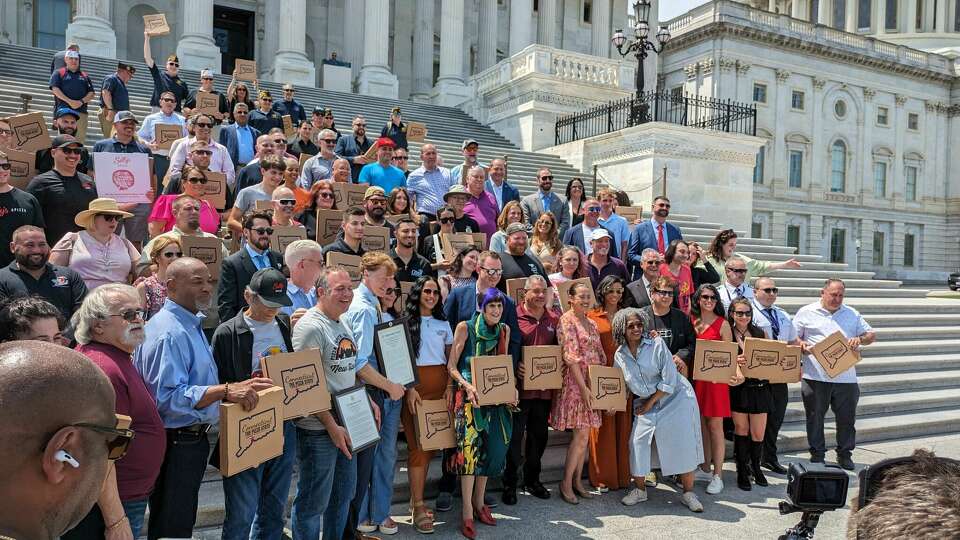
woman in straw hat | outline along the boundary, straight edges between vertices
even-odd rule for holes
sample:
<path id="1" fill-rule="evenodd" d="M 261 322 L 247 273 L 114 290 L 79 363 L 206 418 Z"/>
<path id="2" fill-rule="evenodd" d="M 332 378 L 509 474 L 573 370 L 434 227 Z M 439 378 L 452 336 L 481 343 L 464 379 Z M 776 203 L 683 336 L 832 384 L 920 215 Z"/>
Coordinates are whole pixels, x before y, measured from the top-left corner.
<path id="1" fill-rule="evenodd" d="M 120 210 L 115 199 L 99 198 L 90 202 L 87 210 L 79 212 L 75 218 L 75 223 L 84 229 L 78 232 L 69 232 L 52 248 L 50 259 L 51 264 L 69 267 L 79 273 L 90 290 L 107 283 L 129 283 L 136 263 L 140 256 L 136 248 L 127 240 L 117 235 L 115 231 L 119 228 L 122 219 L 132 217 L 131 213 Z"/>

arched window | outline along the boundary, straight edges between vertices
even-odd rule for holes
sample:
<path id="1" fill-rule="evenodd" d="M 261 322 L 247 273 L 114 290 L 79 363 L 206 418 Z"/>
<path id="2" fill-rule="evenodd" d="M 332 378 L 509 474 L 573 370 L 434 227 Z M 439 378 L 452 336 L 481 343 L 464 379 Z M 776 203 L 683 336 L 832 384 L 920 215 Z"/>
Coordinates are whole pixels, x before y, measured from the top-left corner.
<path id="1" fill-rule="evenodd" d="M 831 181 L 830 192 L 845 192 L 846 168 L 847 157 L 846 154 L 846 147 L 843 141 L 838 140 L 833 143 L 831 150 Z"/>

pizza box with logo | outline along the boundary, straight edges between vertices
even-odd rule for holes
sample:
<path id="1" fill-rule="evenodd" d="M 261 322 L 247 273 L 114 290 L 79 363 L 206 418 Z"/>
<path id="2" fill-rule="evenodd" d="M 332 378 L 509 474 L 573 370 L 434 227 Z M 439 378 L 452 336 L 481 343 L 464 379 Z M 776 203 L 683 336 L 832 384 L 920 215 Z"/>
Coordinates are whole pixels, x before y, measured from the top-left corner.
<path id="1" fill-rule="evenodd" d="M 563 371 L 562 348 L 556 344 L 549 346 L 523 346 L 522 351 L 522 359 L 524 367 L 523 390 L 549 390 L 563 388 Z"/>
<path id="2" fill-rule="evenodd" d="M 588 370 L 588 386 L 591 392 L 592 409 L 608 411 L 625 411 L 627 402 L 627 391 L 622 371 L 617 367 L 610 367 L 599 365 L 589 365 Z"/>
<path id="3" fill-rule="evenodd" d="M 478 404 L 482 406 L 503 404 L 516 402 L 517 398 L 513 361 L 511 355 L 491 355 L 489 356 L 474 356 L 471 361 L 471 372 L 473 385 L 476 390 Z"/>
<path id="4" fill-rule="evenodd" d="M 456 434 L 454 428 L 453 417 L 447 407 L 446 400 L 422 400 L 417 407 L 415 430 L 418 444 L 421 450 L 427 451 L 432 450 L 439 450 L 457 447 Z"/>
<path id="5" fill-rule="evenodd" d="M 241 405 L 236 403 L 220 403 L 220 444 L 219 465 L 222 475 L 227 477 L 257 466 L 262 463 L 282 454 L 284 442 L 283 427 L 284 412 L 283 407 L 283 389 L 279 387 L 272 387 L 258 392 L 259 399 L 257 406 L 246 412 Z"/>
<path id="6" fill-rule="evenodd" d="M 739 352 L 737 344 L 732 342 L 697 339 L 693 368 L 693 379 L 721 383 L 727 383 L 736 373 L 737 359 Z"/>
<path id="7" fill-rule="evenodd" d="M 309 349 L 301 351 L 267 356 L 262 361 L 264 375 L 273 380 L 275 384 L 283 390 L 284 420 L 293 419 L 332 409 L 331 397 L 326 384 L 321 355 L 319 349 Z"/>

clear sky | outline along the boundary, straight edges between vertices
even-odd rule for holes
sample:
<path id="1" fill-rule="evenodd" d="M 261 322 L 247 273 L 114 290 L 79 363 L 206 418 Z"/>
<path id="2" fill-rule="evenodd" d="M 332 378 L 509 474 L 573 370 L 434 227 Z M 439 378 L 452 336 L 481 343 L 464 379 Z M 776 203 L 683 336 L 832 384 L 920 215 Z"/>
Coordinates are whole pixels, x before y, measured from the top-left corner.
<path id="1" fill-rule="evenodd" d="M 692 8 L 703 4 L 710 0 L 659 0 L 660 11 L 659 15 L 661 20 L 668 20 L 680 15 L 688 11 Z"/>

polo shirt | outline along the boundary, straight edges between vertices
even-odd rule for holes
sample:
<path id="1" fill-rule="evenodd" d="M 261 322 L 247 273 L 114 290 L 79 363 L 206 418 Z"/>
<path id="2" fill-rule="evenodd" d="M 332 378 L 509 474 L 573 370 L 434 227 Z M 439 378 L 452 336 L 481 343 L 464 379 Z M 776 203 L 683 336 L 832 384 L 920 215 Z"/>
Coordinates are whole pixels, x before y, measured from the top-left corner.
<path id="1" fill-rule="evenodd" d="M 358 179 L 359 183 L 367 183 L 371 186 L 377 186 L 382 188 L 388 196 L 394 188 L 406 186 L 406 177 L 401 169 L 392 165 L 384 167 L 377 162 L 365 165 L 361 171 Z"/>
<path id="2" fill-rule="evenodd" d="M 87 292 L 87 288 L 81 276 L 72 269 L 47 263 L 44 272 L 39 279 L 35 279 L 28 273 L 20 269 L 18 262 L 14 261 L 0 270 L 0 299 L 13 298 L 34 295 L 40 296 L 58 308 L 67 322 L 80 305 Z"/>
<path id="3" fill-rule="evenodd" d="M 41 228 L 45 226 L 42 210 L 39 203 L 33 195 L 17 188 L 12 188 L 9 192 L 0 193 L 0 246 L 4 247 L 0 251 L 0 266 L 5 266 L 11 263 L 15 258 L 9 248 L 13 233 L 17 229 L 24 225 L 33 225 Z"/>
<path id="4" fill-rule="evenodd" d="M 476 221 L 480 228 L 480 232 L 486 233 L 488 243 L 493 233 L 497 231 L 497 225 L 498 209 L 496 200 L 492 194 L 484 190 L 479 196 L 471 196 L 464 208 L 465 214 L 469 215 Z"/>
<path id="5" fill-rule="evenodd" d="M 559 315 L 555 310 L 545 309 L 544 313 L 538 320 L 524 308 L 522 301 L 517 307 L 517 319 L 523 346 L 557 345 L 556 331 L 559 325 Z M 552 399 L 553 391 L 549 390 L 520 390 L 520 399 L 541 399 L 548 400 Z"/>
<path id="6" fill-rule="evenodd" d="M 797 337 L 809 346 L 814 345 L 839 330 L 847 339 L 857 337 L 872 331 L 872 327 L 864 320 L 857 310 L 846 305 L 842 305 L 838 310 L 832 313 L 824 309 L 819 300 L 799 309 L 793 322 L 797 332 Z M 831 378 L 812 354 L 806 354 L 802 363 L 803 378 L 822 382 L 841 383 L 858 383 L 856 369 L 854 365 L 836 377 Z"/>
<path id="7" fill-rule="evenodd" d="M 294 126 L 306 120 L 306 114 L 304 108 L 295 100 L 285 101 L 287 100 L 278 100 L 273 103 L 272 110 L 276 112 L 282 116 L 286 114 L 290 116 Z"/>
<path id="8" fill-rule="evenodd" d="M 105 78 L 102 84 L 102 90 L 109 90 L 112 99 L 113 111 L 129 110 L 129 94 L 126 85 L 116 72 Z M 102 107 L 106 107 L 102 93 L 99 101 Z"/>
<path id="9" fill-rule="evenodd" d="M 159 107 L 160 103 L 160 95 L 164 92 L 168 91 L 174 93 L 176 100 L 175 111 L 180 112 L 182 107 L 182 103 L 189 97 L 189 89 L 186 83 L 177 76 L 171 76 L 165 71 L 161 71 L 155 62 L 154 65 L 148 69 L 154 81 L 154 89 L 150 101 L 150 105 L 154 107 Z"/>
<path id="10" fill-rule="evenodd" d="M 265 113 L 256 108 L 248 114 L 248 124 L 258 130 L 262 134 L 266 134 L 274 127 L 282 128 L 282 119 L 279 113 L 272 110 Z"/>
<path id="11" fill-rule="evenodd" d="M 612 275 L 622 278 L 626 282 L 630 279 L 625 264 L 618 258 L 608 256 L 607 262 L 603 267 L 599 269 L 588 260 L 589 276 L 591 280 L 593 288 L 596 290 L 600 282 L 606 277 Z"/>
<path id="12" fill-rule="evenodd" d="M 59 88 L 66 97 L 77 100 L 80 100 L 90 92 L 94 92 L 94 88 L 91 80 L 87 74 L 81 70 L 71 71 L 65 67 L 54 71 L 51 75 L 49 82 L 49 88 Z M 84 103 L 81 107 L 77 108 L 72 107 L 55 97 L 54 112 L 62 106 L 72 108 L 80 113 L 86 113 L 88 104 Z"/>
<path id="13" fill-rule="evenodd" d="M 149 148 L 134 138 L 128 143 L 122 143 L 115 138 L 101 140 L 95 143 L 93 149 L 94 153 L 102 152 L 115 153 L 138 153 L 151 154 Z"/>
<path id="14" fill-rule="evenodd" d="M 55 169 L 36 176 L 28 184 L 26 191 L 35 197 L 40 205 L 46 222 L 45 235 L 49 245 L 53 247 L 66 233 L 81 230 L 74 222 L 75 214 L 88 209 L 90 202 L 98 197 L 95 184 L 90 176 L 80 173 L 67 177 L 61 175 Z"/>
<path id="15" fill-rule="evenodd" d="M 344 241 L 342 237 L 338 237 L 335 241 L 323 248 L 322 253 L 325 261 L 327 253 L 334 252 L 343 253 L 349 255 L 361 256 L 366 254 L 361 245 L 357 251 L 355 251 Z"/>
<path id="16" fill-rule="evenodd" d="M 395 278 L 397 282 L 415 282 L 421 277 L 429 275 L 434 276 L 435 274 L 432 268 L 429 260 L 414 251 L 409 263 L 405 263 L 401 257 L 397 254 L 396 249 L 391 249 L 389 255 L 393 260 L 397 266 L 397 270 L 395 274 Z"/>
<path id="17" fill-rule="evenodd" d="M 287 146 L 287 151 L 298 158 L 303 154 L 313 155 L 317 155 L 320 151 L 316 144 L 315 144 L 310 140 L 304 141 L 298 137 L 295 141 Z"/>

